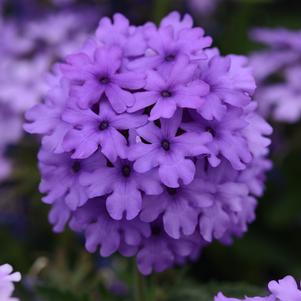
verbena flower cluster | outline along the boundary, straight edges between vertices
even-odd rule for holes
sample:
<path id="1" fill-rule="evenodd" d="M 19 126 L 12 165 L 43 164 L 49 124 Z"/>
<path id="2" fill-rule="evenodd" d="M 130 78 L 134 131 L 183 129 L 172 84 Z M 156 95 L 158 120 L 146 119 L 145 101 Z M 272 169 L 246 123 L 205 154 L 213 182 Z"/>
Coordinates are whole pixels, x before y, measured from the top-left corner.
<path id="1" fill-rule="evenodd" d="M 301 301 L 301 291 L 298 286 L 298 285 L 292 276 L 287 276 L 282 279 L 278 281 L 271 281 L 268 285 L 268 289 L 270 293 L 267 297 L 247 297 L 243 300 L 234 298 L 229 298 L 225 297 L 221 292 L 215 297 L 214 301 L 248 301 Z"/>
<path id="2" fill-rule="evenodd" d="M 45 194 L 42 201 L 52 205 L 50 220 L 57 232 L 62 231 L 66 223 L 74 230 L 85 234 L 87 250 L 91 252 L 98 250 L 102 256 L 109 256 L 117 251 L 126 256 L 136 256 L 139 269 L 144 274 L 162 271 L 176 263 L 182 263 L 197 256 L 202 247 L 215 240 L 230 244 L 232 236 L 241 236 L 247 229 L 247 225 L 255 218 L 256 197 L 263 193 L 265 173 L 270 167 L 270 162 L 265 159 L 270 141 L 271 128 L 256 112 L 256 103 L 252 101 L 255 84 L 245 57 L 232 55 L 222 57 L 216 49 L 210 48 L 211 38 L 204 35 L 203 29 L 193 26 L 192 18 L 186 14 L 182 20 L 178 13 L 174 12 L 163 19 L 158 28 L 152 23 L 137 27 L 130 25 L 128 20 L 120 14 L 115 14 L 112 21 L 108 18 L 102 18 L 95 35 L 77 52 L 66 57 L 65 62 L 56 66 L 53 75 L 49 79 L 50 89 L 44 103 L 38 105 L 27 112 L 25 130 L 42 135 L 42 145 L 38 158 L 42 178 L 39 190 Z"/>
<path id="3" fill-rule="evenodd" d="M 251 32 L 251 37 L 256 41 L 264 44 L 269 48 L 254 53 L 251 57 L 251 63 L 259 87 L 256 94 L 258 100 L 260 112 L 266 117 L 270 117 L 277 121 L 292 123 L 297 122 L 301 116 L 301 90 L 299 80 L 301 73 L 301 31 L 291 31 L 283 28 L 275 29 L 266 29 L 256 29 Z"/>
<path id="4" fill-rule="evenodd" d="M 46 14 L 45 16 L 32 19 L 18 19 L 12 16 L 0 18 L 0 32 L 1 36 L 0 51 L 0 161 L 0 180 L 6 177 L 10 170 L 10 163 L 7 159 L 5 154 L 8 145 L 17 143 L 22 135 L 22 124 L 24 111 L 41 101 L 46 91 L 47 86 L 45 84 L 44 78 L 53 62 L 64 57 L 69 53 L 78 48 L 86 40 L 89 30 L 97 24 L 95 17 L 97 13 L 90 10 L 85 9 L 80 11 L 75 10 L 61 11 L 57 13 Z"/>
<path id="5" fill-rule="evenodd" d="M 3 301 L 19 301 L 19 299 L 11 297 L 14 291 L 14 282 L 18 282 L 21 280 L 21 276 L 19 272 L 14 272 L 13 274 L 13 268 L 8 264 L 3 264 L 5 265 L 0 265 L 0 300 Z"/>

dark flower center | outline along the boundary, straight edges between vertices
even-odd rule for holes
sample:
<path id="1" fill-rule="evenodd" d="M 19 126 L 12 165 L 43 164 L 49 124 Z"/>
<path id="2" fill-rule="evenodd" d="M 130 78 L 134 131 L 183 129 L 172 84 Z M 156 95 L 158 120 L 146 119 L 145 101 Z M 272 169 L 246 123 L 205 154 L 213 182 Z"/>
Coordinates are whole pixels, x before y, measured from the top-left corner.
<path id="1" fill-rule="evenodd" d="M 167 140 L 165 139 L 161 141 L 161 147 L 166 151 L 170 150 L 170 142 Z"/>
<path id="2" fill-rule="evenodd" d="M 170 91 L 166 90 L 165 90 L 161 92 L 161 96 L 165 98 L 167 98 L 172 96 L 172 93 Z"/>
<path id="3" fill-rule="evenodd" d="M 110 81 L 110 79 L 106 76 L 101 77 L 99 78 L 99 82 L 104 85 L 108 84 Z"/>
<path id="4" fill-rule="evenodd" d="M 71 168 L 73 169 L 71 170 L 75 173 L 78 173 L 81 169 L 81 165 L 80 161 L 74 161 Z"/>
<path id="5" fill-rule="evenodd" d="M 170 54 L 165 56 L 165 61 L 167 62 L 171 62 L 175 60 L 176 56 L 174 54 Z"/>
<path id="6" fill-rule="evenodd" d="M 106 130 L 109 126 L 109 122 L 105 120 L 103 121 L 99 124 L 99 130 L 102 131 Z"/>
<path id="7" fill-rule="evenodd" d="M 156 225 L 152 226 L 152 234 L 155 236 L 159 236 L 161 233 L 161 227 L 159 225 Z"/>
<path id="8" fill-rule="evenodd" d="M 168 194 L 172 196 L 176 195 L 178 190 L 175 188 L 173 188 L 167 187 L 166 190 Z"/>
<path id="9" fill-rule="evenodd" d="M 128 165 L 124 165 L 122 168 L 122 175 L 127 178 L 128 177 L 131 175 L 131 167 Z"/>
<path id="10" fill-rule="evenodd" d="M 47 50 L 48 46 L 48 43 L 46 42 L 47 41 L 41 38 L 39 38 L 35 40 L 35 44 L 37 51 L 38 53 L 39 51 L 39 53 L 44 51 Z"/>
<path id="11" fill-rule="evenodd" d="M 212 127 L 208 126 L 207 128 L 206 126 L 206 131 L 209 132 L 214 138 L 216 136 L 216 132 Z"/>

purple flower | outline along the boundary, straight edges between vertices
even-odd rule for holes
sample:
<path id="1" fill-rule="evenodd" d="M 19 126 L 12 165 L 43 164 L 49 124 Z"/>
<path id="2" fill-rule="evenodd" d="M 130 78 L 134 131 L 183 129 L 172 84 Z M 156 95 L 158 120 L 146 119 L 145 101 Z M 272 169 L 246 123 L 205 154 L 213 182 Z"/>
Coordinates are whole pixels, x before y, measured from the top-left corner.
<path id="1" fill-rule="evenodd" d="M 21 122 L 19 114 L 14 111 L 11 107 L 5 104 L 2 104 L 0 99 L 0 138 L 1 136 L 0 143 L 0 150 L 4 150 L 9 144 L 13 144 L 17 142 L 20 138 L 22 134 L 22 122 Z"/>
<path id="2" fill-rule="evenodd" d="M 98 100 L 105 95 L 115 111 L 119 113 L 126 111 L 127 107 L 133 106 L 135 102 L 134 94 L 128 91 L 128 89 L 137 90 L 143 88 L 145 83 L 143 74 L 124 70 L 122 67 L 122 51 L 118 46 L 106 48 L 100 47 L 95 49 L 93 59 L 83 53 L 71 55 L 66 58 L 66 63 L 61 68 L 64 76 L 70 80 L 80 82 L 80 84 L 72 86 L 71 95 L 78 99 L 78 103 L 81 108 L 86 108 L 98 102 Z"/>
<path id="3" fill-rule="evenodd" d="M 208 158 L 210 164 L 214 167 L 218 166 L 222 161 L 221 157 L 223 157 L 230 162 L 233 168 L 237 170 L 241 170 L 246 168 L 247 164 L 251 162 L 252 156 L 247 144 L 247 140 L 243 137 L 242 132 L 248 125 L 245 116 L 244 118 L 240 109 L 233 108 L 228 110 L 221 120 L 214 120 L 210 121 L 203 119 L 199 114 L 192 114 L 195 120 L 191 122 L 183 123 L 183 127 L 188 133 L 195 132 L 200 133 L 198 134 L 210 133 L 213 138 L 208 144 L 207 146 L 209 150 L 208 154 L 210 154 Z"/>
<path id="4" fill-rule="evenodd" d="M 292 276 L 287 276 L 282 279 L 277 282 L 278 281 L 271 281 L 268 285 L 268 287 L 270 291 L 275 297 L 281 301 L 288 300 L 297 301 L 301 299 L 301 291 L 298 286 L 296 282 Z"/>
<path id="5" fill-rule="evenodd" d="M 13 268 L 9 264 L 5 264 L 0 266 L 0 297 L 1 301 L 18 301 L 20 300 L 11 296 L 14 290 L 14 282 L 18 282 L 21 280 L 21 276 L 19 272 L 14 272 L 13 274 Z"/>
<path id="6" fill-rule="evenodd" d="M 294 31 L 289 30 L 285 28 L 277 28 L 273 29 L 265 28 L 256 28 L 251 31 L 250 35 L 255 41 L 259 42 L 276 49 L 280 49 L 281 48 L 285 50 L 289 50 L 293 49 L 299 51 L 301 50 L 301 41 L 300 43 L 301 32 L 300 30 Z"/>
<path id="7" fill-rule="evenodd" d="M 193 27 L 192 17 L 185 15 L 183 19 L 176 11 L 163 19 L 158 28 L 152 22 L 135 28 L 125 17 L 119 14 L 114 15 L 113 21 L 107 18 L 102 19 L 96 32 L 80 49 L 67 57 L 48 78 L 49 91 L 44 101 L 27 112 L 25 129 L 31 133 L 38 133 L 43 137 L 39 161 L 42 179 L 40 189 L 45 195 L 43 200 L 53 206 L 48 217 L 56 232 L 63 231 L 66 225 L 73 230 L 84 234 L 88 251 L 93 252 L 99 249 L 102 256 L 109 256 L 118 251 L 124 256 L 136 256 L 138 268 L 144 274 L 159 272 L 176 264 L 183 264 L 198 257 L 203 247 L 215 240 L 229 244 L 235 236 L 241 236 L 255 218 L 256 198 L 263 194 L 265 174 L 271 166 L 266 158 L 270 141 L 271 128 L 258 114 L 252 98 L 255 86 L 251 71 L 244 57 L 231 55 L 222 58 L 217 49 L 205 49 L 211 45 L 211 38 L 205 37 L 202 29 Z"/>
<path id="8" fill-rule="evenodd" d="M 213 201 L 206 193 L 202 187 L 202 182 L 197 179 L 188 185 L 182 186 L 179 188 L 172 188 L 166 187 L 163 193 L 158 196 L 145 196 L 143 206 L 140 216 L 141 220 L 149 223 L 155 221 L 162 213 L 163 217 L 163 223 L 166 233 L 174 239 L 179 239 L 182 233 L 187 236 L 194 234 L 198 221 L 198 217 L 202 208 L 210 207 L 212 205 Z"/>
<path id="9" fill-rule="evenodd" d="M 196 65 L 189 65 L 188 57 L 182 56 L 173 66 L 168 74 L 161 74 L 157 71 L 150 70 L 147 74 L 146 84 L 144 88 L 146 92 L 139 92 L 135 94 L 136 101 L 135 105 L 128 109 L 129 112 L 134 112 L 155 104 L 150 113 L 150 120 L 155 120 L 161 118 L 171 118 L 178 108 L 191 108 L 196 109 L 202 106 L 203 101 L 202 97 L 208 93 L 208 86 L 201 81 L 193 81 L 193 76 L 196 69 Z"/>
<path id="10" fill-rule="evenodd" d="M 98 247 L 101 255 L 106 257 L 111 255 L 117 251 L 121 252 L 125 256 L 131 256 L 136 253 L 137 247 L 140 245 L 143 238 L 150 236 L 150 228 L 148 224 L 142 222 L 138 219 L 134 219 L 130 221 L 125 219 L 117 220 L 112 219 L 108 213 L 105 206 L 105 199 L 101 198 L 90 199 L 87 204 L 78 209 L 71 220 L 70 225 L 75 231 L 84 231 L 86 238 L 86 248 L 91 252 L 95 252 Z"/>
<path id="11" fill-rule="evenodd" d="M 160 226 L 153 224 L 151 229 L 152 235 L 144 240 L 141 248 L 138 252 L 137 257 L 137 264 L 139 269 L 143 274 L 147 275 L 153 272 L 161 272 L 170 267 L 176 262 L 180 262 L 184 259 L 188 257 L 193 256 L 196 251 L 198 252 L 205 244 L 201 240 L 197 235 L 185 236 L 179 239 L 174 239 L 167 235 L 163 232 Z"/>
<path id="12" fill-rule="evenodd" d="M 135 160 L 134 169 L 141 173 L 146 172 L 158 166 L 160 180 L 167 186 L 175 188 L 180 186 L 179 179 L 185 184 L 189 184 L 193 180 L 195 172 L 195 166 L 193 161 L 186 157 L 208 154 L 208 149 L 206 145 L 211 139 L 211 135 L 207 133 L 200 134 L 191 132 L 177 136 L 177 132 L 180 127 L 182 117 L 182 113 L 179 111 L 172 119 L 161 119 L 161 128 L 158 128 L 154 123 L 150 123 L 138 129 L 137 130 L 137 135 L 147 142 L 145 143 L 141 141 L 133 146 L 129 154 L 130 160 Z"/>
<path id="13" fill-rule="evenodd" d="M 43 135 L 42 143 L 46 148 L 55 153 L 62 153 L 64 150 L 62 145 L 64 137 L 71 127 L 72 126 L 62 120 L 62 113 L 66 105 L 65 103 L 69 93 L 69 84 L 60 80 L 56 82 L 49 76 L 49 84 L 52 92 L 47 94 L 43 103 L 38 104 L 26 112 L 25 116 L 27 121 L 24 126 L 24 129 L 31 134 L 38 134 Z"/>
<path id="14" fill-rule="evenodd" d="M 212 38 L 204 36 L 204 30 L 201 28 L 193 28 L 193 23 L 192 18 L 188 15 L 183 16 L 185 17 L 181 21 L 181 17 L 178 12 L 173 12 L 163 19 L 158 30 L 154 27 L 148 27 L 145 33 L 147 44 L 147 48 L 144 57 L 138 59 L 131 62 L 129 66 L 134 69 L 157 68 L 161 70 L 168 70 L 178 59 L 184 55 L 189 57 L 189 59 L 197 61 L 206 58 L 204 51 L 204 49 L 210 46 L 212 42 Z"/>
<path id="15" fill-rule="evenodd" d="M 227 111 L 227 105 L 229 105 L 241 108 L 247 105 L 250 101 L 255 89 L 255 82 L 253 77 L 247 64 L 246 57 L 231 55 L 222 58 L 216 51 L 207 51 L 208 56 L 211 57 L 208 62 L 201 63 L 199 69 L 199 78 L 209 85 L 209 92 L 205 98 L 203 106 L 199 108 L 199 112 L 205 119 L 209 120 L 216 119 L 220 120 Z"/>
<path id="16" fill-rule="evenodd" d="M 60 76 L 57 74 L 50 79 L 51 83 L 51 93 L 45 98 L 47 87 L 44 80 L 53 61 L 64 57 L 82 44 L 95 21 L 96 11 L 84 9 L 80 11 L 74 10 L 66 10 L 55 13 L 43 14 L 43 16 L 35 17 L 28 19 L 25 15 L 21 18 L 22 22 L 13 17 L 2 17 L 0 23 L 0 32 L 1 36 L 0 51 L 1 58 L 0 63 L 0 149 L 1 159 L 0 176 L 1 180 L 7 176 L 10 168 L 10 164 L 3 155 L 8 145 L 17 143 L 22 136 L 22 125 L 24 112 L 34 105 L 39 104 L 25 115 L 30 124 L 25 125 L 26 131 L 43 135 L 43 145 L 55 153 L 63 153 L 62 140 L 70 126 L 61 120 L 61 115 L 66 99 L 69 95 L 69 83 L 60 83 Z M 30 7 L 29 1 L 21 1 L 26 3 Z M 40 103 L 45 96 L 44 103 Z"/>
<path id="17" fill-rule="evenodd" d="M 252 101 L 245 109 L 245 115 L 246 113 L 245 119 L 248 124 L 242 131 L 242 133 L 248 143 L 248 147 L 253 156 L 253 157 L 257 158 L 262 156 L 266 156 L 268 152 L 268 147 L 272 141 L 267 137 L 272 134 L 273 130 L 271 126 L 257 113 L 257 103 Z"/>
<path id="18" fill-rule="evenodd" d="M 68 154 L 63 154 L 55 155 L 50 151 L 44 148 L 43 147 L 39 153 L 39 165 L 42 175 L 42 179 L 39 190 L 47 195 L 43 197 L 43 202 L 50 204 L 55 203 L 59 198 L 64 198 L 65 202 L 72 211 L 86 203 L 88 199 L 88 195 L 85 187 L 81 186 L 79 183 L 79 179 L 80 175 L 87 171 L 93 170 L 93 167 L 103 163 L 104 159 L 99 153 L 96 153 L 91 157 L 85 160 L 74 160 L 69 157 Z"/>
<path id="19" fill-rule="evenodd" d="M 13 19 L 4 19 L 1 23 L 0 34 L 4 37 L 0 46 L 0 53 L 3 59 L 0 65 L 0 99 L 22 113 L 37 103 L 40 102 L 46 91 L 46 86 L 44 82 L 44 77 L 54 60 L 61 59 L 71 52 L 80 47 L 86 38 L 89 31 L 96 23 L 96 12 L 82 8 L 80 12 L 75 9 L 74 11 L 64 11 L 56 13 L 51 13 L 40 18 L 26 19 L 21 23 Z"/>
<path id="20" fill-rule="evenodd" d="M 294 123 L 300 119 L 301 113 L 301 95 L 299 85 L 297 79 L 300 75 L 301 71 L 300 61 L 301 53 L 301 42 L 300 44 L 301 31 L 292 31 L 284 28 L 272 29 L 259 28 L 251 31 L 251 38 L 258 42 L 265 44 L 268 48 L 265 50 L 254 52 L 250 57 L 255 76 L 259 86 L 256 96 L 259 104 L 259 110 L 262 115 L 281 122 Z M 276 83 L 270 80 L 272 76 L 276 76 L 280 80 Z"/>
<path id="21" fill-rule="evenodd" d="M 189 5 L 193 11 L 196 11 L 197 13 L 202 15 L 203 17 L 213 13 L 218 5 L 220 1 L 221 0 L 189 0 Z"/>
<path id="22" fill-rule="evenodd" d="M 104 164 L 97 164 L 96 168 L 91 172 L 83 173 L 80 178 L 81 184 L 85 186 L 88 192 L 90 198 L 107 195 L 110 194 L 106 199 L 106 204 L 108 212 L 113 219 L 121 220 L 125 211 L 127 220 L 130 220 L 136 217 L 141 210 L 142 204 L 142 191 L 147 195 L 156 195 L 162 192 L 157 173 L 159 173 L 155 169 L 142 174 L 136 172 L 133 168 L 133 164 L 131 161 L 118 159 L 120 160 L 115 161 L 113 166 L 108 166 L 104 161 Z M 97 180 L 101 177 L 101 181 Z"/>
<path id="23" fill-rule="evenodd" d="M 213 168 L 206 165 L 203 160 L 197 162 L 198 172 L 197 176 L 200 177 L 199 184 L 203 190 L 203 194 L 207 200 L 207 202 L 211 201 L 211 205 L 203 208 L 199 220 L 199 230 L 204 240 L 210 242 L 214 239 L 217 239 L 223 241 L 228 239 L 229 233 L 237 235 L 242 234 L 246 229 L 246 225 L 254 219 L 254 212 L 256 205 L 256 201 L 250 196 L 248 186 L 245 182 L 238 181 L 239 173 L 231 168 L 229 170 L 229 163 L 225 162 L 217 168 Z"/>
<path id="24" fill-rule="evenodd" d="M 63 119 L 74 127 L 69 130 L 64 139 L 64 143 L 63 144 L 65 151 L 73 151 L 71 158 L 80 159 L 89 157 L 92 154 L 101 146 L 101 152 L 112 162 L 116 161 L 117 157 L 126 158 L 127 144 L 127 140 L 118 130 L 129 130 L 137 128 L 147 122 L 147 115 L 129 114 L 125 113 L 117 115 L 111 107 L 106 103 L 101 102 L 99 106 L 99 113 L 97 114 L 89 109 L 83 110 L 75 109 L 77 110 L 68 109 L 64 112 Z"/>
<path id="25" fill-rule="evenodd" d="M 109 46 L 117 46 L 122 49 L 123 53 L 127 58 L 131 58 L 143 55 L 147 47 L 144 35 L 144 30 L 148 27 L 149 23 L 145 26 L 140 27 L 130 26 L 129 20 L 122 15 L 116 12 L 113 17 L 113 22 L 109 17 L 105 17 L 100 20 L 99 25 L 96 32 L 96 38 L 94 43 L 99 44 L 105 44 Z"/>
<path id="26" fill-rule="evenodd" d="M 242 300 L 249 301 L 289 301 L 287 300 L 293 301 L 297 301 L 301 300 L 301 291 L 298 287 L 296 282 L 292 276 L 287 276 L 282 279 L 278 281 L 273 281 L 269 282 L 268 287 L 270 294 L 265 297 L 247 297 L 243 299 L 239 299 L 229 298 L 225 297 L 221 292 L 215 297 L 214 301 L 244 301 Z"/>
<path id="27" fill-rule="evenodd" d="M 53 231 L 57 233 L 59 233 L 63 231 L 65 227 L 65 226 L 70 219 L 71 217 L 71 212 L 70 208 L 66 205 L 64 198 L 62 197 L 63 198 L 56 199 L 56 200 L 53 204 L 51 209 L 49 213 L 49 221 L 53 226 Z"/>
<path id="28" fill-rule="evenodd" d="M 263 115 L 270 116 L 274 119 L 281 122 L 294 123 L 298 122 L 300 118 L 301 114 L 301 90 L 297 79 L 298 79 L 301 74 L 301 66 L 297 66 L 288 68 L 284 73 L 284 78 L 285 82 L 283 82 L 276 84 L 271 84 L 267 86 L 263 86 L 257 93 L 257 98 L 261 100 L 259 107 Z"/>

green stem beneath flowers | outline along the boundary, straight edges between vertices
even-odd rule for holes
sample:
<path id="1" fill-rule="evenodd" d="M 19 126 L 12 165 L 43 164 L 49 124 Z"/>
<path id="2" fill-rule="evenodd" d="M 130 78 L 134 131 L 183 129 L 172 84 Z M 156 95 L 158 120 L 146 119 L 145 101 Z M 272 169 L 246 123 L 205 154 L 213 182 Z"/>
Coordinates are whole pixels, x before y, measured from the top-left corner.
<path id="1" fill-rule="evenodd" d="M 145 280 L 143 276 L 139 271 L 135 265 L 135 273 L 134 278 L 135 276 L 134 282 L 135 280 L 135 288 L 134 286 L 135 292 L 135 301 L 146 301 L 145 288 Z"/>

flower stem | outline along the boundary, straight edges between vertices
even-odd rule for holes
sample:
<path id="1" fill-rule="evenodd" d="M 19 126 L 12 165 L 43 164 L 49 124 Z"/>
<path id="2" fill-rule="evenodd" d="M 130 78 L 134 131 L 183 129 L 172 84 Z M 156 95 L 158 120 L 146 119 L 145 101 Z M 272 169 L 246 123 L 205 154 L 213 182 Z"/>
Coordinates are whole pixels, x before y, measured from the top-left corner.
<path id="1" fill-rule="evenodd" d="M 145 290 L 145 280 L 142 274 L 138 271 L 137 267 L 135 267 L 135 288 L 134 286 L 135 292 L 135 301 L 146 301 Z"/>

